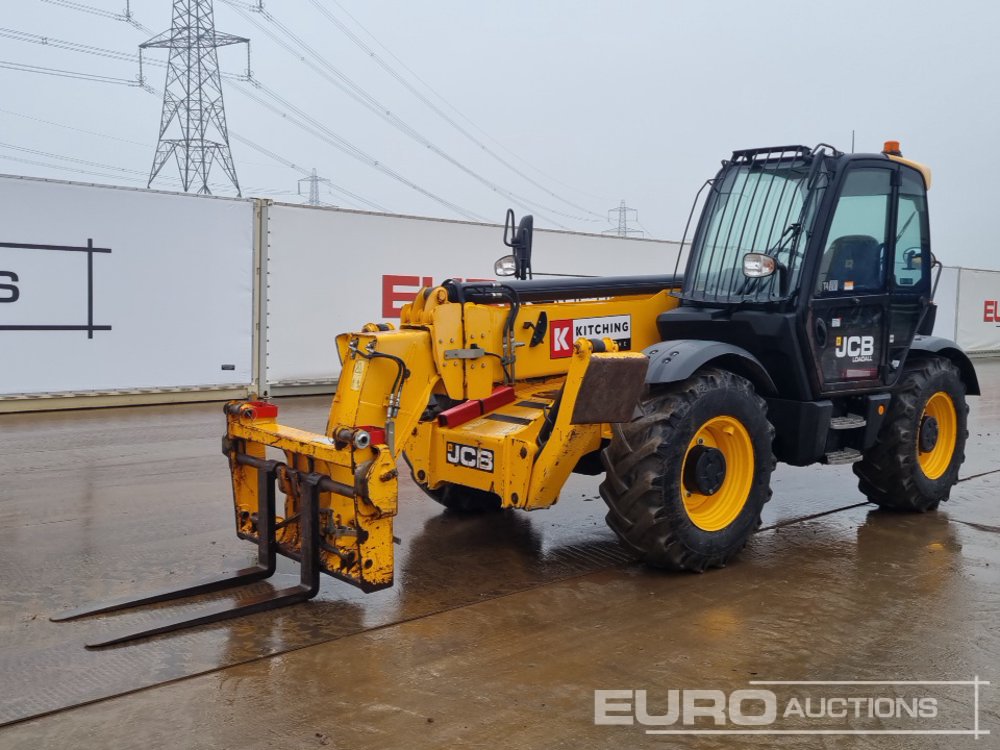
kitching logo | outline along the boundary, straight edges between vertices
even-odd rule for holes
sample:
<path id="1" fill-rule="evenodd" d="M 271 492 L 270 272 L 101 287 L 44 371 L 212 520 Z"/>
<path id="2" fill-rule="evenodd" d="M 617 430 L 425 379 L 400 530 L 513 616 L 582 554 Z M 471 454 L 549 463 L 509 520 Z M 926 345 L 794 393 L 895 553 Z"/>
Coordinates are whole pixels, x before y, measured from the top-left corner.
<path id="1" fill-rule="evenodd" d="M 573 352 L 576 338 L 611 338 L 621 350 L 631 349 L 631 315 L 613 315 L 591 318 L 555 320 L 550 323 L 550 358 L 568 358 Z"/>
<path id="2" fill-rule="evenodd" d="M 836 345 L 835 354 L 838 358 L 849 357 L 852 363 L 872 362 L 874 354 L 875 340 L 873 336 L 838 336 L 836 339 Z"/>

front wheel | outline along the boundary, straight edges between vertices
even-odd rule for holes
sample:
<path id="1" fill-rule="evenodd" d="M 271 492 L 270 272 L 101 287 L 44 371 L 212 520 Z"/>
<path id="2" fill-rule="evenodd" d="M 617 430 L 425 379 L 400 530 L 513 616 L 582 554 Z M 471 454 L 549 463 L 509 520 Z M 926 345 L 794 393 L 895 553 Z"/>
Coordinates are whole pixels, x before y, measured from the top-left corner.
<path id="1" fill-rule="evenodd" d="M 894 392 L 890 407 L 875 444 L 854 467 L 860 489 L 870 501 L 884 508 L 898 511 L 923 512 L 936 509 L 941 501 L 947 501 L 965 457 L 968 407 L 965 398 L 965 387 L 957 367 L 945 358 L 936 357 L 917 361 L 907 366 Z"/>
<path id="2" fill-rule="evenodd" d="M 758 527 L 763 506 L 770 499 L 770 478 L 775 462 L 772 449 L 774 431 L 766 416 L 766 406 L 749 381 L 726 370 L 705 369 L 683 382 L 650 394 L 639 406 L 641 415 L 628 423 L 615 425 L 612 442 L 601 455 L 608 475 L 599 490 L 610 510 L 606 521 L 626 545 L 652 566 L 694 571 L 723 566 L 741 550 Z"/>

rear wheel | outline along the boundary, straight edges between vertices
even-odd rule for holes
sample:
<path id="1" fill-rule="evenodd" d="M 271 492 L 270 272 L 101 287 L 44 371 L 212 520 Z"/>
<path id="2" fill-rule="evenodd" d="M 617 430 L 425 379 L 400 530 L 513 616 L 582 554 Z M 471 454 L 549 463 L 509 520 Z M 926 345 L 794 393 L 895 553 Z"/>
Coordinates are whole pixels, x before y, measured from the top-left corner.
<path id="1" fill-rule="evenodd" d="M 859 479 L 859 489 L 874 503 L 884 508 L 902 511 L 921 512 L 936 509 L 940 502 L 948 499 L 951 489 L 957 481 L 959 468 L 964 461 L 968 408 L 965 399 L 965 386 L 955 365 L 943 358 L 937 357 L 908 364 L 893 395 L 893 399 L 875 445 L 866 452 L 862 461 L 856 464 L 854 470 Z"/>
<path id="2" fill-rule="evenodd" d="M 495 512 L 502 509 L 501 498 L 496 494 L 478 489 L 450 483 L 443 483 L 438 489 L 431 489 L 421 486 L 426 494 L 452 512 L 464 514 L 473 514 Z"/>
<path id="3" fill-rule="evenodd" d="M 771 447 L 774 431 L 766 417 L 766 405 L 748 380 L 724 370 L 706 369 L 685 381 L 653 394 L 640 403 L 641 416 L 628 423 L 614 426 L 614 438 L 602 455 L 607 474 L 599 490 L 610 510 L 606 521 L 622 540 L 652 566 L 697 571 L 723 566 L 740 551 L 760 524 L 760 513 L 770 496 L 770 477 L 775 463 Z"/>
<path id="4" fill-rule="evenodd" d="M 410 468 L 410 473 L 415 484 L 432 499 L 454 513 L 467 514 L 474 514 L 500 511 L 502 508 L 502 502 L 500 497 L 493 493 L 452 483 L 443 482 L 435 489 L 428 488 L 418 475 L 414 470 L 408 455 L 404 451 L 403 456 Z"/>

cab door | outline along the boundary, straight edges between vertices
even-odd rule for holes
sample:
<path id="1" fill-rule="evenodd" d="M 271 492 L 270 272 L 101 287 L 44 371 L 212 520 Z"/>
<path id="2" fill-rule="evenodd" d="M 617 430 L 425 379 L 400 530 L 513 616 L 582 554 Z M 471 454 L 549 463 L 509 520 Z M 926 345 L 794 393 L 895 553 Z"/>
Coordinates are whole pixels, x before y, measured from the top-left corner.
<path id="1" fill-rule="evenodd" d="M 922 175 L 916 170 L 907 166 L 900 166 L 896 202 L 893 258 L 889 280 L 891 293 L 889 310 L 888 355 L 887 379 L 890 384 L 895 381 L 917 330 L 931 303 L 931 273 L 932 259 L 925 183 Z"/>
<path id="2" fill-rule="evenodd" d="M 822 249 L 806 326 L 822 393 L 872 389 L 883 386 L 889 353 L 891 251 L 896 208 L 893 198 L 899 169 L 892 162 L 880 161 L 851 163 L 842 179 Z"/>

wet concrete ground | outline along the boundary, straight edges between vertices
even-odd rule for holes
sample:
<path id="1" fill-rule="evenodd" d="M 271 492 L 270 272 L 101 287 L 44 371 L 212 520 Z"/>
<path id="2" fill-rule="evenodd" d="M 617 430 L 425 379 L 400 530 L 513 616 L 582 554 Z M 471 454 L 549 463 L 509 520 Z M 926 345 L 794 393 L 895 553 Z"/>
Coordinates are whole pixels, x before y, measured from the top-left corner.
<path id="1" fill-rule="evenodd" d="M 1000 362 L 979 362 L 986 397 L 974 399 L 964 477 L 940 512 L 918 516 L 888 515 L 862 503 L 850 467 L 778 468 L 764 528 L 735 565 L 700 576 L 662 574 L 633 563 L 604 524 L 597 478 L 574 477 L 553 510 L 474 518 L 453 518 L 408 483 L 401 483 L 397 585 L 368 596 L 329 578 L 314 602 L 99 652 L 83 650 L 87 639 L 174 612 L 196 612 L 206 599 L 71 623 L 50 623 L 48 615 L 78 604 L 142 591 L 253 563 L 254 549 L 233 534 L 227 468 L 218 446 L 224 419 L 217 404 L 0 417 L 0 725 L 0 748 L 162 746 L 191 748 L 596 747 L 921 747 L 1000 746 L 1000 453 Z M 809 736 L 757 737 L 680 737 L 645 735 L 641 726 L 594 726 L 594 689 L 638 689 L 665 698 L 669 688 L 734 690 L 753 680 L 970 680 L 976 675 L 995 684 L 979 688 L 982 737 Z M 938 686 L 942 725 L 972 727 L 971 688 Z M 282 422 L 322 430 L 328 401 L 324 397 L 283 401 Z M 296 566 L 283 560 L 277 584 L 292 580 Z"/>

